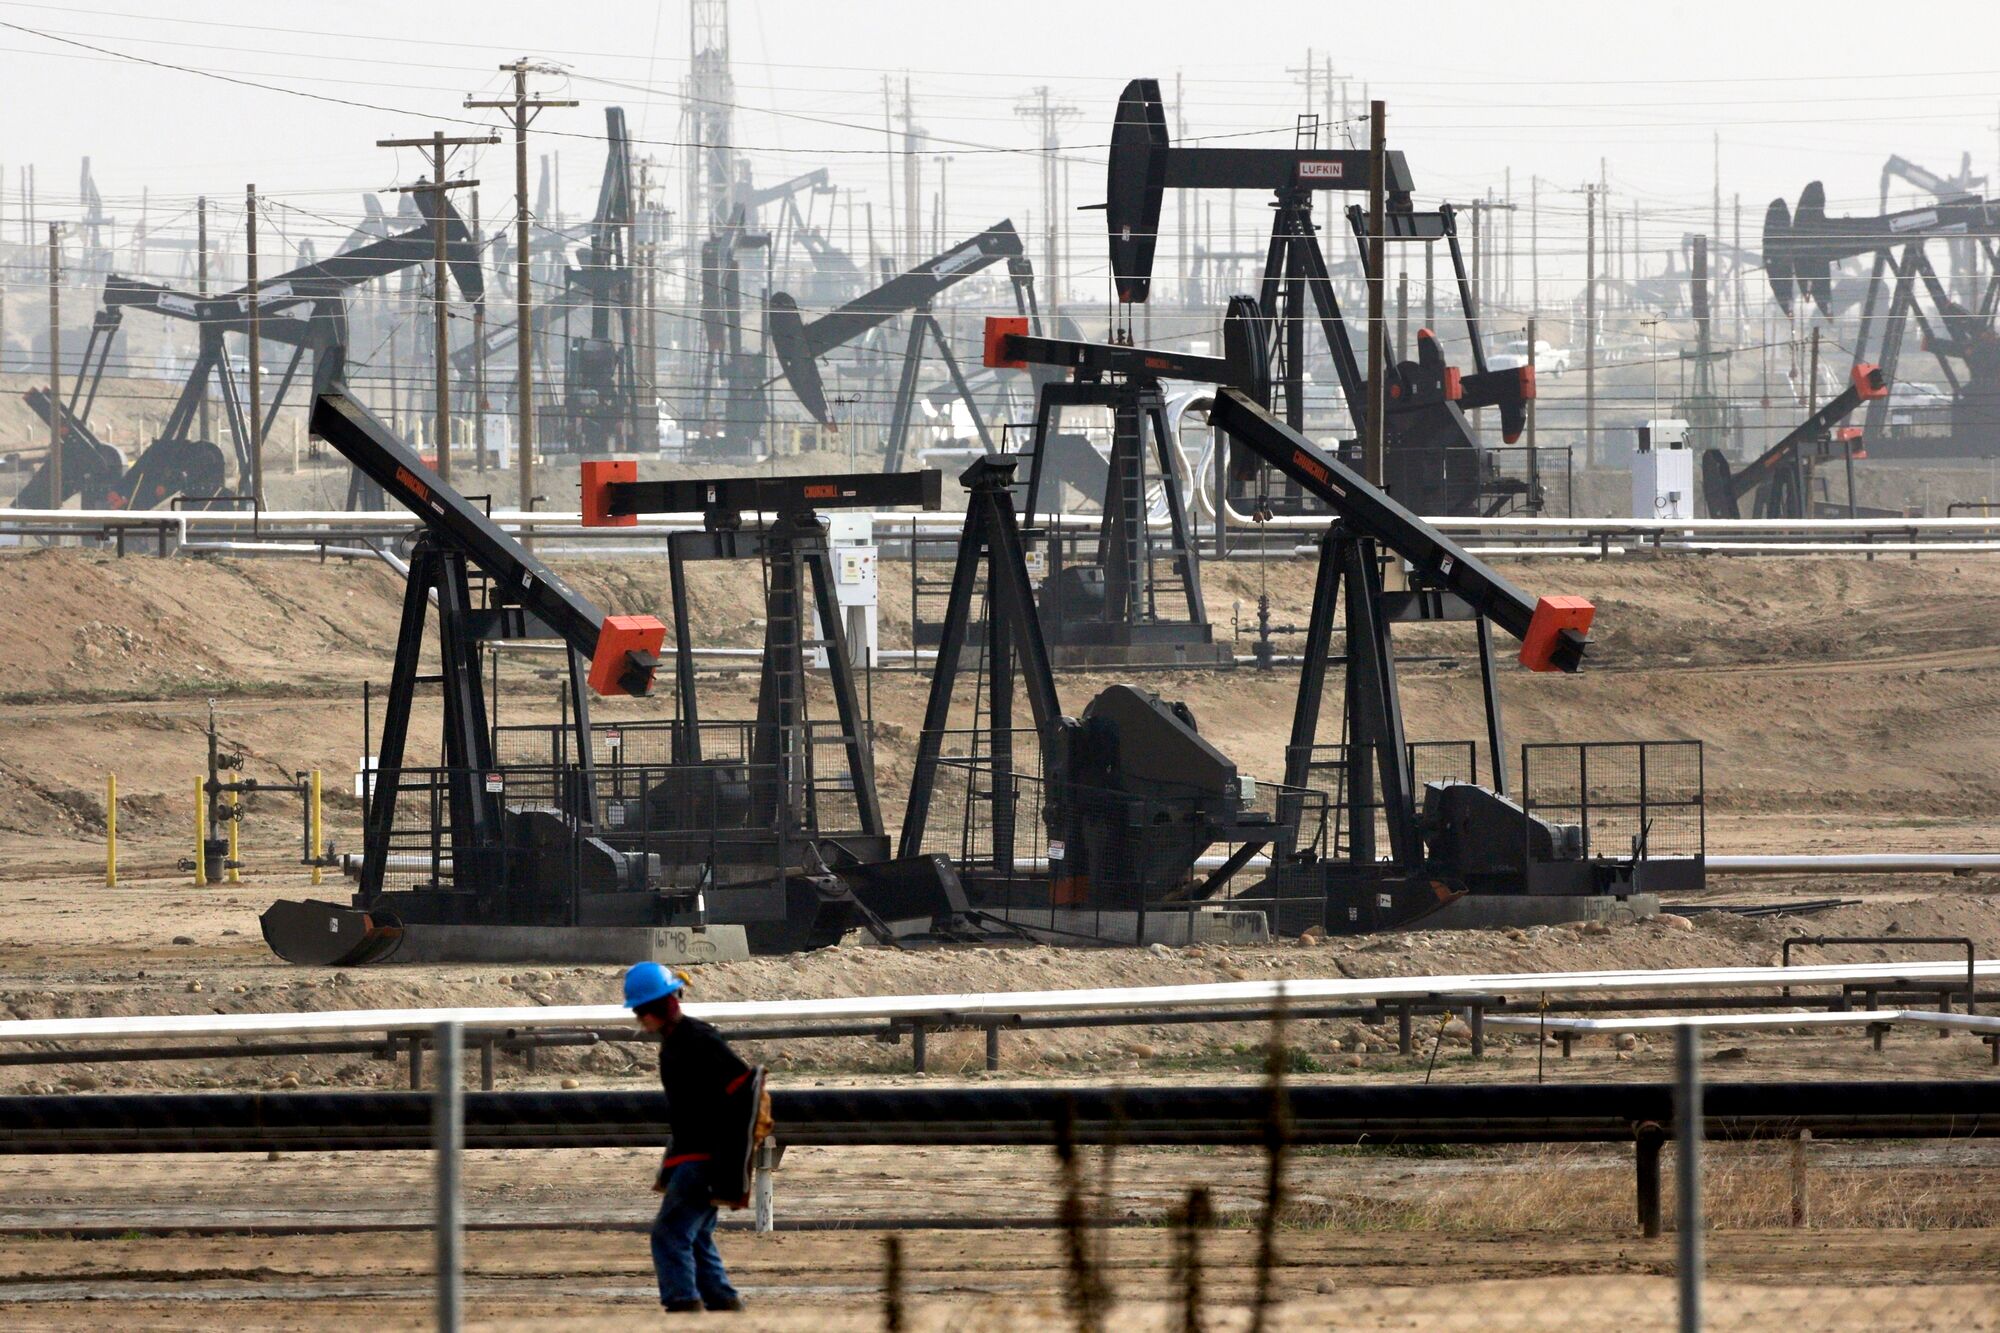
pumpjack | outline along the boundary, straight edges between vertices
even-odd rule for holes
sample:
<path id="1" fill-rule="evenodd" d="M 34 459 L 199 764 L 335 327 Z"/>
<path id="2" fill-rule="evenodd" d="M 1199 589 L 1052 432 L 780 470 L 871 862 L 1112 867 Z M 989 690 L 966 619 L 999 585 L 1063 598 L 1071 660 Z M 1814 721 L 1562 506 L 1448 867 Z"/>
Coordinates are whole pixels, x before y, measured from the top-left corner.
<path id="1" fill-rule="evenodd" d="M 794 296 L 777 291 L 768 298 L 766 314 L 770 343 L 793 393 L 814 419 L 827 426 L 835 423 L 818 364 L 820 359 L 904 314 L 912 316 L 885 445 L 885 470 L 893 472 L 903 468 L 927 342 L 934 346 L 958 398 L 965 404 L 985 452 L 995 452 L 995 441 L 932 307 L 938 297 L 957 284 L 1004 259 L 1021 318 L 1040 330 L 1032 267 L 1011 220 L 1004 220 L 809 323 Z"/>
<path id="2" fill-rule="evenodd" d="M 1202 734 L 1190 708 L 1128 684 L 1107 686 L 1076 718 L 1063 713 L 1025 557 L 1025 538 L 1014 505 L 1018 458 L 1004 454 L 976 459 L 961 477 L 968 501 L 900 835 L 899 855 L 906 860 L 948 847 L 972 910 L 1038 937 L 1091 943 L 1132 942 L 1146 938 L 1146 916 L 1188 889 L 1199 858 L 1212 846 L 1226 843 L 1244 858 L 1274 843 L 1283 831 L 1259 800 L 1266 795 Z M 969 728 L 952 728 L 952 708 L 969 670 L 985 714 Z M 1026 695 L 1031 725 L 1016 726 L 1021 694 Z M 1133 914 L 1123 928 L 1110 927 L 1105 913 Z"/>
<path id="3" fill-rule="evenodd" d="M 630 146 L 623 107 L 606 107 L 607 156 L 588 239 L 565 274 L 567 305 L 588 311 L 588 331 L 568 336 L 565 356 L 564 409 L 567 443 L 578 453 L 602 453 L 634 448 L 641 439 L 651 444 L 658 422 L 640 419 L 639 374 L 635 344 L 636 306 L 632 246 L 637 215 Z"/>
<path id="4" fill-rule="evenodd" d="M 814 504 L 936 503 L 937 476 L 636 482 L 619 463 L 586 471 L 585 507 L 592 523 L 615 523 L 661 506 L 707 512 L 704 532 L 677 534 L 674 568 L 676 717 L 663 726 L 630 720 L 594 725 L 591 697 L 651 694 L 668 630 L 651 615 L 606 615 L 447 485 L 381 422 L 341 393 L 316 400 L 312 428 L 422 519 L 366 810 L 359 883 L 351 903 L 279 902 L 263 918 L 266 940 L 294 962 L 350 964 L 377 960 L 425 936 L 417 956 L 498 955 L 575 957 L 587 944 L 553 942 L 548 932 L 575 928 L 740 927 L 753 951 L 778 952 L 835 942 L 851 927 L 881 927 L 883 912 L 960 924 L 949 865 L 934 857 L 900 864 L 887 855 L 862 714 L 838 616 L 830 614 L 832 572 Z M 696 709 L 684 561 L 762 555 L 772 572 L 764 685 L 755 722 L 710 724 Z M 497 724 L 478 660 L 486 644 L 551 639 L 566 651 L 565 719 L 558 725 Z M 437 682 L 443 702 L 439 766 L 417 767 L 406 756 L 418 685 Z M 837 707 L 831 737 L 807 716 L 804 653 L 826 644 Z M 743 530 L 740 516 L 763 509 L 781 517 L 768 531 Z M 421 674 L 434 606 L 437 674 Z M 824 638 L 808 637 L 808 607 L 819 610 Z M 845 762 L 839 777 L 818 753 L 829 748 Z"/>
<path id="5" fill-rule="evenodd" d="M 63 496 L 51 496 L 47 464 L 30 478 L 13 503 L 18 508 L 49 508 L 78 493 L 85 508 L 154 508 L 179 495 L 197 503 L 221 496 L 227 484 L 226 456 L 213 442 L 195 438 L 202 402 L 217 385 L 234 445 L 237 477 L 250 476 L 246 390 L 240 387 L 227 350 L 228 337 L 249 335 L 248 289 L 206 297 L 111 273 L 68 401 L 56 405 L 41 387 L 28 391 L 27 402 L 46 421 L 59 412 L 63 423 Z M 257 294 L 260 338 L 293 348 L 274 390 L 263 397 L 267 433 L 310 354 L 312 392 L 330 391 L 343 373 L 348 337 L 345 293 L 374 280 L 433 259 L 435 208 L 444 208 L 449 269 L 463 296 L 475 302 L 483 297 L 482 273 L 471 236 L 449 203 L 419 192 L 426 223 L 259 282 Z M 118 451 L 98 438 L 87 424 L 115 341 L 127 311 L 143 311 L 195 324 L 198 344 L 195 360 L 160 436 L 127 467 Z"/>
<path id="6" fill-rule="evenodd" d="M 497 927 L 655 924 L 663 912 L 644 858 L 611 846 L 597 836 L 600 810 L 587 745 L 575 769 L 546 770 L 510 791 L 489 719 L 479 656 L 481 645 L 498 639 L 551 638 L 565 645 L 570 711 L 587 738 L 589 695 L 645 695 L 651 691 L 666 628 L 652 616 L 608 615 L 573 589 L 457 492 L 372 413 L 337 389 L 315 398 L 310 427 L 425 524 L 410 557 L 402 619 L 378 751 L 365 802 L 364 849 L 359 890 L 348 906 L 315 900 L 276 903 L 261 919 L 267 944 L 288 961 L 317 964 L 360 964 L 393 954 L 409 931 L 490 930 Z M 410 766 L 405 755 L 418 686 L 428 680 L 440 685 L 442 765 Z M 437 621 L 437 674 L 422 672 L 432 605 Z M 416 867 L 429 878 L 406 888 L 390 888 L 391 868 Z M 486 584 L 484 605 L 474 602 L 474 577 Z"/>
<path id="7" fill-rule="evenodd" d="M 892 857 L 874 774 L 872 743 L 836 591 L 836 572 L 820 512 L 837 508 L 940 507 L 942 475 L 936 471 L 640 482 L 633 462 L 586 463 L 583 484 L 584 522 L 591 526 L 629 524 L 646 513 L 702 513 L 702 530 L 675 532 L 667 538 L 674 625 L 675 712 L 666 753 L 634 780 L 649 793 L 610 841 L 655 854 L 668 881 L 702 885 L 710 921 L 744 923 L 752 952 L 784 952 L 834 943 L 849 928 L 862 925 L 888 940 L 887 920 L 920 919 L 941 934 L 979 930 L 950 863 L 940 856 Z M 766 573 L 765 631 L 756 716 L 747 723 L 704 718 L 697 683 L 687 572 L 690 562 L 761 561 Z M 813 720 L 805 666 L 814 652 L 824 653 L 834 716 Z M 765 527 L 745 526 L 745 515 L 769 514 Z"/>
<path id="8" fill-rule="evenodd" d="M 1852 368 L 1850 385 L 1754 460 L 1733 470 L 1724 451 L 1712 447 L 1701 453 L 1703 495 L 1709 518 L 1743 518 L 1742 501 L 1754 496 L 1751 517 L 1759 519 L 1804 518 L 1813 515 L 1812 482 L 1818 464 L 1836 455 L 1836 442 L 1846 451 L 1854 449 L 1852 438 L 1835 439 L 1841 423 L 1864 403 L 1886 398 L 1889 386 L 1881 368 L 1859 364 Z"/>
<path id="9" fill-rule="evenodd" d="M 1247 898 L 1268 901 L 1281 931 L 1320 925 L 1333 932 L 1381 929 L 1409 923 L 1469 893 L 1567 897 L 1698 887 L 1702 873 L 1699 846 L 1670 845 L 1654 822 L 1700 810 L 1698 747 L 1694 749 L 1695 790 L 1648 795 L 1647 757 L 1663 767 L 1673 753 L 1684 770 L 1688 752 L 1639 741 L 1618 747 L 1614 778 L 1591 777 L 1588 747 L 1564 747 L 1555 765 L 1573 778 L 1555 801 L 1538 802 L 1526 772 L 1520 789 L 1510 788 L 1493 641 L 1495 628 L 1520 641 L 1519 662 L 1533 671 L 1574 673 L 1582 667 L 1595 608 L 1578 596 L 1531 596 L 1241 390 L 1219 388 L 1211 418 L 1216 428 L 1327 506 L 1333 516 L 1323 537 L 1277 823 L 1298 829 L 1271 859 L 1269 875 Z M 1418 748 L 1407 739 L 1391 636 L 1396 622 L 1469 621 L 1476 626 L 1493 786 L 1480 785 L 1471 767 L 1420 786 L 1416 775 Z M 1322 701 L 1337 615 L 1345 625 L 1342 741 L 1330 751 L 1319 742 Z M 1604 854 L 1590 849 L 1592 799 L 1636 820 L 1630 854 Z M 1333 803 L 1334 829 L 1310 833 L 1308 792 L 1326 793 Z M 1558 803 L 1579 817 L 1569 824 L 1537 811 Z"/>
<path id="10" fill-rule="evenodd" d="M 1914 320 L 1951 391 L 1951 405 L 1934 420 L 1895 421 L 1887 394 L 1869 400 L 1862 428 L 1864 444 L 1871 458 L 1961 458 L 1990 456 L 2000 435 L 2000 337 L 1995 318 L 2000 302 L 2000 277 L 1989 275 L 1966 305 L 1955 300 L 1925 254 L 1931 240 L 1975 244 L 1995 269 L 2000 269 L 2000 204 L 1965 194 L 1927 206 L 1872 217 L 1827 217 L 1824 184 L 1814 180 L 1803 191 L 1794 210 L 1777 198 L 1768 206 L 1764 230 L 1765 267 L 1774 298 L 1789 316 L 1802 293 L 1825 315 L 1832 314 L 1832 266 L 1843 260 L 1871 254 L 1872 265 L 1854 344 L 1856 368 L 1875 364 L 1892 384 L 1900 378 L 1899 363 L 1907 325 Z"/>
<path id="11" fill-rule="evenodd" d="M 1275 404 L 1293 430 L 1305 429 L 1306 326 L 1316 314 L 1357 438 L 1364 427 L 1365 382 L 1377 368 L 1365 368 L 1338 300 L 1312 212 L 1317 192 L 1367 190 L 1369 173 L 1367 152 L 1306 146 L 1288 150 L 1174 146 L 1170 141 L 1158 80 L 1135 79 L 1122 94 L 1111 138 L 1105 207 L 1113 280 L 1120 303 L 1147 301 L 1164 195 L 1167 189 L 1265 192 L 1273 198 L 1273 222 L 1258 302 L 1270 348 Z M 1390 338 L 1383 373 L 1389 377 L 1384 479 L 1390 491 L 1419 512 L 1443 515 L 1491 514 L 1516 504 L 1538 512 L 1542 502 L 1537 481 L 1505 477 L 1477 439 L 1465 411 L 1496 407 L 1507 443 L 1519 439 L 1535 386 L 1533 365 L 1489 371 L 1478 316 L 1450 205 L 1426 211 L 1412 204 L 1413 181 L 1403 152 L 1385 153 L 1385 244 L 1446 245 L 1451 256 L 1474 369 L 1464 373 L 1449 365 L 1432 330 L 1419 331 L 1413 358 L 1403 361 Z M 1369 240 L 1365 210 L 1355 204 L 1346 216 L 1364 254 Z M 1264 508 L 1298 509 L 1302 496 L 1287 482 L 1283 495 L 1266 497 Z M 1256 469 L 1232 468 L 1237 496 L 1248 495 Z"/>
<path id="12" fill-rule="evenodd" d="M 1172 350 L 1036 336 L 1024 318 L 988 318 L 984 362 L 994 368 L 1067 370 L 1068 379 L 1045 378 L 1038 390 L 1022 504 L 1023 523 L 1033 530 L 1038 514 L 1061 514 L 1061 485 L 1067 483 L 1102 502 L 1095 558 L 1068 562 L 1060 531 L 1050 534 L 1050 560 L 1039 596 L 1042 626 L 1052 651 L 1068 665 L 1139 661 L 1198 662 L 1227 660 L 1227 646 L 1215 644 L 1201 589 L 1198 551 L 1182 488 L 1178 441 L 1169 423 L 1163 380 L 1232 384 L 1269 394 L 1254 303 L 1237 297 L 1224 324 L 1227 356 L 1219 358 Z M 1086 407 L 1109 411 L 1113 426 L 1109 457 L 1101 460 L 1087 438 L 1061 432 L 1063 412 Z M 1164 504 L 1165 532 L 1154 531 L 1151 496 L 1156 484 Z"/>

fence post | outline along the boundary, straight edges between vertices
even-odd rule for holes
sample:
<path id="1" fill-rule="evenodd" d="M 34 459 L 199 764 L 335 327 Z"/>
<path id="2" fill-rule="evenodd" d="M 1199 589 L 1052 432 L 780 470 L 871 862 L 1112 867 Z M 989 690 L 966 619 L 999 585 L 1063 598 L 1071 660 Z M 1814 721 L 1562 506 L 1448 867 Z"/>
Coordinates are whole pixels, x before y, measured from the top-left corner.
<path id="1" fill-rule="evenodd" d="M 448 1021 L 434 1026 L 437 1071 L 433 1107 L 436 1198 L 435 1208 L 436 1324 L 441 1333 L 456 1333 L 461 1323 L 462 1231 L 460 1173 L 463 1138 L 463 1098 L 460 1075 L 461 1055 L 461 1027 Z"/>
<path id="2" fill-rule="evenodd" d="M 1812 1139 L 1812 1130 L 1802 1128 L 1793 1139 L 1790 1151 L 1791 1183 L 1791 1225 L 1795 1228 L 1806 1228 L 1811 1226 L 1808 1185 L 1808 1149 Z"/>
<path id="3" fill-rule="evenodd" d="M 1635 1135 L 1636 1197 L 1638 1219 L 1642 1236 L 1656 1239 L 1661 1234 L 1661 1197 L 1659 1164 L 1664 1135 L 1657 1123 L 1648 1122 L 1639 1126 Z"/>
<path id="4" fill-rule="evenodd" d="M 1700 1163 L 1703 1120 L 1699 1030 L 1689 1024 L 1677 1028 L 1676 1060 L 1677 1080 L 1675 1103 L 1677 1263 L 1679 1294 L 1679 1328 L 1682 1333 L 1699 1333 L 1702 1327 L 1701 1291 L 1703 1272 L 1703 1215 L 1700 1178 Z"/>
<path id="5" fill-rule="evenodd" d="M 776 1164 L 776 1146 L 773 1140 L 767 1139 L 756 1147 L 753 1168 L 753 1194 L 754 1228 L 759 1233 L 771 1232 L 774 1228 L 774 1175 Z"/>
<path id="6" fill-rule="evenodd" d="M 107 773 L 106 800 L 106 864 L 105 887 L 117 887 L 117 782 L 115 772 Z"/>

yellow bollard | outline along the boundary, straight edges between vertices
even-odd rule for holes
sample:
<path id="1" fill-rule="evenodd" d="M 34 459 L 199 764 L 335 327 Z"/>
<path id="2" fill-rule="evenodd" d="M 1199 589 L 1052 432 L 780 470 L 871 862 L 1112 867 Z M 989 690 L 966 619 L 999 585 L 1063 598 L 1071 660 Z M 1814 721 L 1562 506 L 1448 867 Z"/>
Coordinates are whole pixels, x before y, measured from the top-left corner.
<path id="1" fill-rule="evenodd" d="M 242 882 L 238 865 L 240 816 L 241 812 L 242 792 L 230 792 L 228 831 L 227 840 L 226 882 L 233 884 Z"/>
<path id="2" fill-rule="evenodd" d="M 195 830 L 194 882 L 197 887 L 206 886 L 205 859 L 207 828 L 207 796 L 204 779 L 197 777 L 195 784 Z"/>
<path id="3" fill-rule="evenodd" d="M 310 773 L 310 809 L 311 853 L 314 863 L 311 868 L 311 884 L 318 885 L 322 884 L 322 868 L 318 863 L 324 849 L 323 826 L 322 785 L 322 771 L 315 767 Z"/>
<path id="4" fill-rule="evenodd" d="M 115 773 L 109 773 L 107 777 L 106 815 L 107 825 L 107 855 L 105 883 L 107 887 L 117 887 L 117 785 Z"/>

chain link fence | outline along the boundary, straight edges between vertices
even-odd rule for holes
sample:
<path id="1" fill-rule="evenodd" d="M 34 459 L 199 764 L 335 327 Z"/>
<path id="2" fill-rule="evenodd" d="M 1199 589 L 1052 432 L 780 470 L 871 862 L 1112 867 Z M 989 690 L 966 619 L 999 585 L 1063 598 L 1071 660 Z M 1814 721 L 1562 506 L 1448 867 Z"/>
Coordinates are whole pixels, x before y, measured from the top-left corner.
<path id="1" fill-rule="evenodd" d="M 1990 1085 L 1884 1084 L 1742 1085 L 1691 1027 L 1676 1031 L 1651 1082 L 1468 1083 L 1444 1014 L 1406 1075 L 1357 1082 L 1330 1075 L 1328 1026 L 1281 1012 L 1245 1050 L 1244 1078 L 924 1085 L 781 1078 L 775 1146 L 762 1153 L 749 1207 L 723 1215 L 721 1249 L 750 1307 L 737 1326 L 766 1328 L 1389 1329 L 1994 1329 L 1997 1146 Z M 449 1025 L 434 1032 L 425 1092 L 0 1097 L 0 1319 L 17 1328 L 202 1324 L 318 1328 L 365 1319 L 386 1327 L 627 1327 L 653 1306 L 646 1186 L 663 1129 L 645 1046 L 621 1052 L 633 1084 L 598 1069 L 585 1088 L 514 1074 L 512 1089 L 468 1093 L 467 1037 Z"/>

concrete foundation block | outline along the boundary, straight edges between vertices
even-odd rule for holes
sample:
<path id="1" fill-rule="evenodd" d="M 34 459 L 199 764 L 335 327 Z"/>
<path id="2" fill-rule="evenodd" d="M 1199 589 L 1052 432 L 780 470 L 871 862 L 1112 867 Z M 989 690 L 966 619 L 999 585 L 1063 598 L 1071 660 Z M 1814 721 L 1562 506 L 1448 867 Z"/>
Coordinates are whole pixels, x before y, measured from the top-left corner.
<path id="1" fill-rule="evenodd" d="M 704 927 L 586 926 L 580 927 L 454 926 L 407 924 L 403 942 L 388 963 L 484 963 L 629 964 L 645 960 L 674 965 L 748 959 L 749 953 L 745 931 L 741 925 L 713 925 Z"/>

